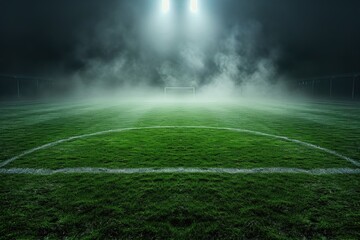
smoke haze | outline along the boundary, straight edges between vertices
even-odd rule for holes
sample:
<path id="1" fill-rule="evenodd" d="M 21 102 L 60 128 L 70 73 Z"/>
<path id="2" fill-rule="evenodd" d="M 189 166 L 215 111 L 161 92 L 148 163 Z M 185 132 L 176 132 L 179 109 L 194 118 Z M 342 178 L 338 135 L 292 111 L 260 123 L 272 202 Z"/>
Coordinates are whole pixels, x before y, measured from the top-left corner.
<path id="1" fill-rule="evenodd" d="M 48 76 L 75 86 L 78 91 L 92 90 L 96 92 L 108 89 L 142 88 L 147 87 L 161 89 L 168 86 L 195 86 L 200 93 L 208 96 L 249 95 L 263 95 L 284 92 L 282 87 L 294 77 L 360 71 L 358 61 L 360 50 L 358 43 L 360 40 L 359 1 L 349 1 L 345 2 L 316 0 L 310 3 L 298 0 L 290 1 L 238 0 L 199 0 L 199 11 L 195 14 L 189 12 L 189 1 L 170 1 L 170 13 L 162 13 L 161 8 L 161 0 L 113 0 L 103 1 L 89 0 L 69 1 L 39 0 L 29 1 L 16 0 L 1 2 L 1 44 L 0 71 L 4 73 L 32 74 Z"/>
<path id="2" fill-rule="evenodd" d="M 210 97 L 222 97 L 232 95 L 262 95 L 270 91 L 269 85 L 275 82 L 278 76 L 275 62 L 279 56 L 277 48 L 263 49 L 260 41 L 263 32 L 262 25 L 256 21 L 248 21 L 240 25 L 236 22 L 227 24 L 225 20 L 205 7 L 196 14 L 192 14 L 185 11 L 187 5 L 183 2 L 174 6 L 169 14 L 162 13 L 160 7 L 161 1 L 154 1 L 140 12 L 137 5 L 129 3 L 125 5 L 131 16 L 141 15 L 143 18 L 133 18 L 121 15 L 102 21 L 95 29 L 95 37 L 90 41 L 85 37 L 77 53 L 86 66 L 74 75 L 75 80 L 83 86 L 92 81 L 91 87 L 101 88 L 110 86 L 133 87 L 196 87 L 200 93 Z M 92 55 L 92 50 L 96 47 L 104 56 Z M 125 19 L 132 19 L 131 24 Z M 223 25 L 228 25 L 225 29 Z"/>

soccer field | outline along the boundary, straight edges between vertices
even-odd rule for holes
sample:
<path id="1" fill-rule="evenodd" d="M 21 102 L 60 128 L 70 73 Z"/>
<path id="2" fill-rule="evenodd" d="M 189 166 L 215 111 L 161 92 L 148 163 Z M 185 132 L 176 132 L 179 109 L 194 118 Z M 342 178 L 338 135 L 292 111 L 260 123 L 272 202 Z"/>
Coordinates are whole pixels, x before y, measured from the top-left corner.
<path id="1" fill-rule="evenodd" d="M 0 180 L 0 236 L 7 238 L 177 238 L 185 239 L 238 238 L 278 239 L 291 238 L 337 238 L 360 239 L 360 106 L 323 103 L 304 103 L 254 102 L 246 101 L 217 103 L 201 102 L 131 102 L 79 101 L 60 103 L 6 104 L 0 105 Z"/>

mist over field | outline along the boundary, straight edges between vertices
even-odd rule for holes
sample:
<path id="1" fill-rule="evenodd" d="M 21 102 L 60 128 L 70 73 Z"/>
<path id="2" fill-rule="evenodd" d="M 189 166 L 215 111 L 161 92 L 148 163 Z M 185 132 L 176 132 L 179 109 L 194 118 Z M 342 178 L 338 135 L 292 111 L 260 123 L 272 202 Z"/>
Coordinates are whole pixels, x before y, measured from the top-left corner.
<path id="1" fill-rule="evenodd" d="M 0 239 L 360 239 L 360 17 L 360 0 L 104 0 L 0 0 Z"/>
<path id="2" fill-rule="evenodd" d="M 237 97 L 279 97 L 300 96 L 295 87 L 299 79 L 327 75 L 360 72 L 357 60 L 360 53 L 358 45 L 360 24 L 356 18 L 358 11 L 354 5 L 356 1 L 349 1 L 340 7 L 338 1 L 314 1 L 311 5 L 299 0 L 291 2 L 238 0 L 198 0 L 197 11 L 191 10 L 190 1 L 170 0 L 167 11 L 163 9 L 164 0 L 111 0 L 104 2 L 94 0 L 66 1 L 50 1 L 38 0 L 34 2 L 15 0 L 2 3 L 0 32 L 3 37 L 0 41 L 0 75 L 11 76 L 15 75 L 46 78 L 55 83 L 51 91 L 60 95 L 64 92 L 76 96 L 149 96 L 158 97 L 162 95 L 165 87 L 195 87 L 197 98 L 206 98 L 219 99 Z M 3 92 L 15 92 L 16 86 L 7 84 Z"/>
<path id="3" fill-rule="evenodd" d="M 187 4 L 175 2 L 168 13 L 162 12 L 160 0 L 145 3 L 146 7 L 139 9 L 138 5 L 131 3 L 123 4 L 118 7 L 124 7 L 128 9 L 127 15 L 114 15 L 102 21 L 96 26 L 94 38 L 84 38 L 82 44 L 77 50 L 80 57 L 86 63 L 85 67 L 71 76 L 72 80 L 77 83 L 79 91 L 85 89 L 94 93 L 112 89 L 116 92 L 124 89 L 129 94 L 129 89 L 133 89 L 134 94 L 152 89 L 161 91 L 164 87 L 196 87 L 198 97 L 220 98 L 234 96 L 258 96 L 271 95 L 280 89 L 275 85 L 278 81 L 277 68 L 274 61 L 279 55 L 277 48 L 267 49 L 266 55 L 259 53 L 258 49 L 261 49 L 262 25 L 255 21 L 249 21 L 241 25 L 237 22 L 228 22 L 228 26 L 224 27 L 226 19 L 207 7 L 203 1 L 198 13 L 188 13 Z M 102 57 L 90 55 L 94 45 L 102 52 Z M 131 20 L 123 21 L 129 15 Z"/>

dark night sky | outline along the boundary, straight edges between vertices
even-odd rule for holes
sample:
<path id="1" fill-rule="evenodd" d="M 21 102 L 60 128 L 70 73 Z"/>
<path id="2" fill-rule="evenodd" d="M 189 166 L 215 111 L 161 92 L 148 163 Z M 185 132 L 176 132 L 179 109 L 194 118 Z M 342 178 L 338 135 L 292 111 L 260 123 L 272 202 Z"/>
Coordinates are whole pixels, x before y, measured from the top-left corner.
<path id="1" fill-rule="evenodd" d="M 112 49 L 105 51 L 103 46 L 97 46 L 97 32 L 98 26 L 105 23 L 110 27 L 116 17 L 126 29 L 136 28 L 137 23 L 152 0 L 13 0 L 0 0 L 0 73 L 11 74 L 45 75 L 71 73 L 83 68 L 85 63 L 84 54 L 78 54 L 85 41 L 89 43 L 86 50 L 86 56 L 106 59 L 111 58 L 113 53 L 126 51 L 126 47 L 119 38 L 119 44 Z M 241 25 L 247 22 L 257 22 L 261 27 L 261 33 L 258 38 L 259 54 L 265 54 L 272 49 L 276 48 L 280 53 L 276 63 L 280 73 L 300 77 L 306 77 L 341 73 L 360 72 L 360 0 L 209 0 L 202 0 L 203 4 L 208 4 L 207 8 L 220 19 L 222 28 L 230 28 L 235 24 Z M 182 0 L 172 0 L 178 2 Z"/>

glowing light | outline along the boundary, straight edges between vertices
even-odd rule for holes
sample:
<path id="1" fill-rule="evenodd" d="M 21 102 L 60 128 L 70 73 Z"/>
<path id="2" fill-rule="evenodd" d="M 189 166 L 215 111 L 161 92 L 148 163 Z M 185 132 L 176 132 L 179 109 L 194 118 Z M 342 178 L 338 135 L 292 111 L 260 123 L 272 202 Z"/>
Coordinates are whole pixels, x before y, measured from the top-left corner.
<path id="1" fill-rule="evenodd" d="M 191 0 L 190 7 L 191 12 L 196 13 L 198 10 L 198 1 L 196 0 Z"/>
<path id="2" fill-rule="evenodd" d="M 170 7 L 170 0 L 162 0 L 162 10 L 165 14 L 166 13 L 169 11 Z"/>

